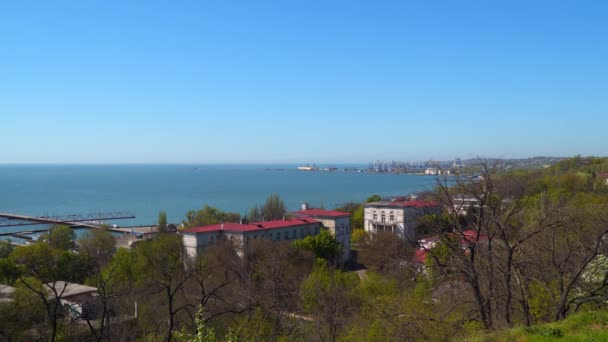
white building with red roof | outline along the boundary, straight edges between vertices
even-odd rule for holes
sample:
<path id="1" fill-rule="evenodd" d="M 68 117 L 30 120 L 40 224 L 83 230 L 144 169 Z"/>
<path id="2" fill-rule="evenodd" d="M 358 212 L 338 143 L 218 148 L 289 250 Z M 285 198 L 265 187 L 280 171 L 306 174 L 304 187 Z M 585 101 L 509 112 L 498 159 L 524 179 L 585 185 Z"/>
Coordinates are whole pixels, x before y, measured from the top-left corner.
<path id="1" fill-rule="evenodd" d="M 416 241 L 416 228 L 419 218 L 424 215 L 433 214 L 437 215 L 441 214 L 442 206 L 437 202 L 412 200 L 410 201 L 382 201 L 367 203 L 364 209 L 364 228 L 366 232 L 373 234 L 384 231 L 392 232 L 404 239 L 411 241 Z"/>
<path id="2" fill-rule="evenodd" d="M 249 223 L 225 223 L 209 225 L 184 229 L 182 232 L 184 245 L 189 256 L 196 257 L 200 249 L 224 239 L 231 241 L 235 245 L 238 254 L 242 256 L 247 246 L 248 242 L 258 239 L 269 239 L 274 241 L 293 240 L 303 238 L 309 235 L 317 235 L 323 227 L 321 221 L 310 218 L 288 218 L 288 219 Z"/>
<path id="3" fill-rule="evenodd" d="M 351 226 L 350 222 L 351 214 L 347 212 L 321 209 L 309 209 L 307 205 L 303 205 L 302 210 L 292 213 L 295 217 L 302 218 L 308 218 L 315 219 L 321 222 L 324 228 L 328 229 L 342 248 L 342 261 L 345 262 L 349 260 L 350 256 L 350 246 Z"/>

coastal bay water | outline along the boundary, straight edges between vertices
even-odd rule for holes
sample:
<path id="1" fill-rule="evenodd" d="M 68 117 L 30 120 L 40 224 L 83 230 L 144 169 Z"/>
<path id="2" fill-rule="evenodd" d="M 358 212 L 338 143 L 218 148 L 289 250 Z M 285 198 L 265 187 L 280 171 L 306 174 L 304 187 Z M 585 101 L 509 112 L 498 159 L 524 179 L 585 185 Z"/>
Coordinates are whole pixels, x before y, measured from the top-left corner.
<path id="1" fill-rule="evenodd" d="M 137 218 L 109 222 L 123 226 L 155 224 L 159 211 L 166 210 L 169 222 L 180 223 L 188 210 L 199 209 L 206 204 L 225 210 L 245 214 L 251 206 L 263 204 L 269 194 L 278 193 L 290 211 L 297 210 L 303 202 L 331 209 L 349 201 L 363 202 L 370 194 L 391 195 L 407 195 L 415 192 L 433 189 L 436 179 L 430 176 L 349 172 L 295 171 L 296 165 L 0 165 L 0 211 L 34 216 L 51 215 L 89 214 L 98 212 L 131 211 Z"/>

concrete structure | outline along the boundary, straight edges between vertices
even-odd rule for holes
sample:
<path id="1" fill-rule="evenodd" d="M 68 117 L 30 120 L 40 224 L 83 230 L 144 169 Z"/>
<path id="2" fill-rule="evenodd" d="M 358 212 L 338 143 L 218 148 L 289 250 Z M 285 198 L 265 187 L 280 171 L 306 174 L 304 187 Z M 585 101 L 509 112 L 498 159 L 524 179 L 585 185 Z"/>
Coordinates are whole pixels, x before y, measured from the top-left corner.
<path id="1" fill-rule="evenodd" d="M 350 221 L 351 213 L 321 209 L 309 209 L 307 205 L 303 205 L 302 210 L 297 212 L 292 213 L 295 217 L 302 218 L 310 218 L 318 220 L 322 223 L 325 228 L 329 230 L 336 240 L 342 247 L 342 261 L 345 262 L 349 260 L 350 256 L 350 246 L 351 228 Z"/>
<path id="2" fill-rule="evenodd" d="M 200 249 L 206 246 L 213 244 L 222 239 L 226 239 L 234 244 L 238 254 L 242 257 L 247 247 L 247 243 L 252 240 L 259 239 L 269 239 L 274 241 L 293 240 L 303 238 L 309 235 L 315 235 L 319 233 L 322 228 L 322 222 L 317 220 L 308 218 L 292 218 L 288 219 L 251 223 L 224 223 L 191 228 L 183 230 L 183 242 L 187 252 L 190 257 L 196 257 Z"/>
<path id="3" fill-rule="evenodd" d="M 480 206 L 479 201 L 477 198 L 471 195 L 457 195 L 452 198 L 453 207 L 453 211 L 459 215 L 466 215 L 472 208 L 479 209 Z"/>
<path id="4" fill-rule="evenodd" d="M 402 238 L 411 241 L 416 241 L 416 228 L 418 218 L 425 215 L 432 214 L 437 215 L 441 213 L 442 209 L 441 205 L 436 202 L 414 201 L 383 201 L 367 203 L 364 209 L 364 228 L 367 233 L 374 234 L 381 231 L 388 231 L 396 234 Z"/>
<path id="5" fill-rule="evenodd" d="M 1 284 L 0 285 L 0 304 L 5 303 L 7 303 L 13 301 L 12 297 L 15 291 L 15 288 L 7 285 Z"/>
<path id="6" fill-rule="evenodd" d="M 443 170 L 440 168 L 430 167 L 425 169 L 425 175 L 450 175 L 452 171 L 448 170 Z"/>
<path id="7" fill-rule="evenodd" d="M 428 175 L 436 175 L 440 174 L 440 170 L 437 168 L 428 168 L 425 170 L 425 174 Z"/>
<path id="8" fill-rule="evenodd" d="M 80 284 L 61 281 L 58 281 L 53 283 L 47 283 L 48 288 L 48 292 L 51 297 L 55 296 L 55 292 L 56 292 L 61 303 L 69 315 L 71 317 L 75 319 L 94 319 L 97 315 L 97 307 L 99 303 L 97 288 Z"/>

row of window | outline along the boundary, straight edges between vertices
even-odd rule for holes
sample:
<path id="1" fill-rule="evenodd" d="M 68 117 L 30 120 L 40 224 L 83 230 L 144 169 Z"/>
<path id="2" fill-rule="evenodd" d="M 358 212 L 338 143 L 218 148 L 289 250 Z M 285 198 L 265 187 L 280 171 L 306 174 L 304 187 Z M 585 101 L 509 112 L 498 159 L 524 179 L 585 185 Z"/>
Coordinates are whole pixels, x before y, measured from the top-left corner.
<path id="1" fill-rule="evenodd" d="M 348 227 L 349 226 L 345 224 L 341 224 L 336 227 L 336 236 L 340 236 L 349 234 Z"/>
<path id="2" fill-rule="evenodd" d="M 288 231 L 271 232 L 266 235 L 270 239 L 275 241 L 284 240 L 290 240 L 298 238 L 303 238 L 310 234 L 308 233 L 308 229 L 304 228 L 300 228 L 299 231 L 295 229 Z M 264 234 L 255 234 L 253 235 L 247 236 L 247 241 L 252 240 L 250 239 L 264 238 Z M 213 235 L 209 235 L 209 242 L 212 244 L 217 240 L 221 239 Z M 314 236 L 319 233 L 319 227 L 315 227 L 315 228 L 311 230 Z M 231 237 L 230 240 L 234 240 L 234 237 Z"/>
<path id="3" fill-rule="evenodd" d="M 276 232 L 270 232 L 267 236 L 272 240 L 276 241 L 283 240 L 289 240 L 298 238 L 298 230 L 295 229 L 290 231 Z M 303 238 L 309 235 L 306 228 L 301 228 L 299 231 L 299 238 Z M 247 238 L 248 242 L 251 238 L 255 239 L 259 238 L 257 234 L 252 236 L 248 236 Z M 313 230 L 313 234 L 315 235 L 319 233 L 319 228 L 315 227 Z M 264 237 L 264 235 L 259 235 L 260 239 Z"/>
<path id="4" fill-rule="evenodd" d="M 394 213 L 395 212 L 391 211 L 389 213 L 389 222 L 394 222 L 395 218 Z M 381 214 L 381 222 L 386 222 L 386 216 L 384 211 L 382 211 Z M 373 220 L 376 221 L 378 220 L 378 215 L 374 209 L 373 214 Z"/>

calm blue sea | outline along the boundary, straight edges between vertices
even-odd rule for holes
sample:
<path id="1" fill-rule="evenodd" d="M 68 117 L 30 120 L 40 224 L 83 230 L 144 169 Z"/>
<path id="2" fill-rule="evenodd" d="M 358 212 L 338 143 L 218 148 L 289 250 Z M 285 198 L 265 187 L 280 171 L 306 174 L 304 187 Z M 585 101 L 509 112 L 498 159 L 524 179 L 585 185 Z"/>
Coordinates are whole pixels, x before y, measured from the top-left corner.
<path id="1" fill-rule="evenodd" d="M 261 205 L 269 194 L 278 193 L 285 202 L 289 210 L 297 210 L 302 202 L 332 208 L 349 201 L 364 201 L 370 194 L 391 195 L 405 195 L 415 192 L 430 189 L 435 185 L 435 178 L 427 176 L 338 172 L 310 172 L 294 171 L 297 165 L 0 165 L 0 212 L 6 212 L 31 215 L 61 215 L 116 211 L 130 211 L 136 215 L 135 219 L 111 222 L 124 226 L 151 224 L 156 222 L 159 211 L 166 210 L 170 222 L 180 223 L 188 210 L 200 208 L 206 204 L 228 211 L 234 211 L 244 214 L 255 204 Z"/>

